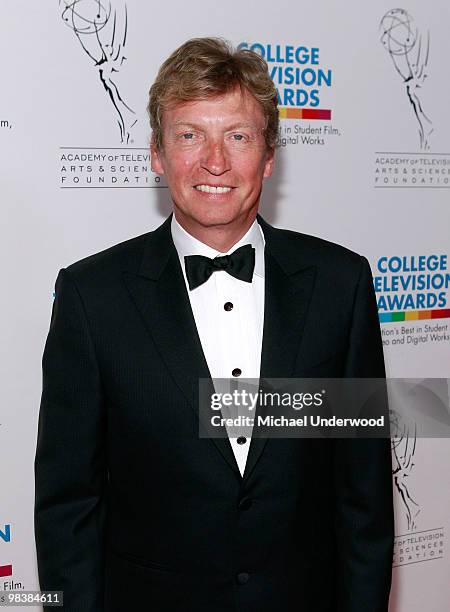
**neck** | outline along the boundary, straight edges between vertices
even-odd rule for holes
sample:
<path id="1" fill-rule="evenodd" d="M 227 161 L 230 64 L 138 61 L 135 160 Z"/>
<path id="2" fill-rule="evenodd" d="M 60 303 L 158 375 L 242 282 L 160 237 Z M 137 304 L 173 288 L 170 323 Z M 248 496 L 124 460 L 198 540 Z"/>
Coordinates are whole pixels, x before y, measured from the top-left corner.
<path id="1" fill-rule="evenodd" d="M 256 218 L 256 211 L 244 219 L 240 219 L 228 224 L 203 226 L 181 215 L 174 211 L 175 218 L 184 230 L 201 242 L 221 253 L 229 251 L 247 232 Z"/>

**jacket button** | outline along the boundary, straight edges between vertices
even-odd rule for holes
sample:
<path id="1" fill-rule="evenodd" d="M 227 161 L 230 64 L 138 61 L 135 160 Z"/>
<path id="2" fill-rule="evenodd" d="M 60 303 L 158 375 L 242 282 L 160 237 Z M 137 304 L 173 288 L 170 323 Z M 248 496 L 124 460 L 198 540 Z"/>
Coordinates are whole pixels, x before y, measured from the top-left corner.
<path id="1" fill-rule="evenodd" d="M 238 507 L 240 511 L 246 511 L 250 509 L 252 505 L 252 500 L 248 498 L 245 498 L 241 500 Z"/>
<path id="2" fill-rule="evenodd" d="M 237 580 L 238 584 L 242 585 L 247 583 L 249 580 L 250 576 L 249 574 L 245 572 L 242 572 L 237 575 Z"/>

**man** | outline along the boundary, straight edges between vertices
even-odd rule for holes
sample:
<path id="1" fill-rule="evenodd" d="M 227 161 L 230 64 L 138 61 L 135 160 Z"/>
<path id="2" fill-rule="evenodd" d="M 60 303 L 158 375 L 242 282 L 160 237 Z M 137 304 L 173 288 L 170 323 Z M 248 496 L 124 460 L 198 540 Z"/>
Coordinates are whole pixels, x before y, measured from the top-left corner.
<path id="1" fill-rule="evenodd" d="M 233 51 L 222 40 L 205 38 L 187 41 L 165 61 L 150 92 L 153 170 L 166 177 L 175 211 L 159 228 L 69 266 L 58 274 L 52 319 L 43 359 L 44 378 L 36 459 L 36 536 L 40 583 L 43 590 L 64 590 L 64 610 L 72 612 L 117 612 L 150 610 L 157 612 L 312 612 L 387 612 L 390 584 L 393 531 L 390 445 L 388 440 L 199 438 L 198 387 L 199 378 L 384 377 L 384 368 L 378 320 L 368 263 L 363 257 L 320 239 L 271 227 L 257 214 L 263 180 L 272 174 L 278 122 L 276 91 L 262 59 L 249 51 Z"/>

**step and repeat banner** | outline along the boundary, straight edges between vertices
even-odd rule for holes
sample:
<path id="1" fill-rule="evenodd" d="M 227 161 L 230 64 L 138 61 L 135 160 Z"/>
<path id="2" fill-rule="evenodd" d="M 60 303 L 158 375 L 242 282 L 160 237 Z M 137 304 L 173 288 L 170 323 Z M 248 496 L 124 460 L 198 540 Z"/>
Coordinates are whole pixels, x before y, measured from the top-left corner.
<path id="1" fill-rule="evenodd" d="M 281 122 L 276 172 L 266 181 L 260 211 L 268 222 L 335 241 L 367 256 L 372 266 L 388 376 L 424 379 L 450 376 L 450 7 L 445 0 L 428 3 L 415 0 L 399 8 L 388 1 L 295 3 L 285 0 L 213 4 L 209 1 L 152 3 L 133 0 L 54 0 L 44 3 L 3 0 L 0 27 L 0 146 L 2 218 L 1 260 L 2 266 L 0 462 L 0 591 L 38 589 L 33 529 L 33 469 L 41 379 L 41 357 L 50 319 L 54 283 L 59 269 L 79 259 L 158 226 L 171 210 L 167 185 L 149 169 L 149 126 L 145 110 L 149 88 L 160 64 L 182 41 L 197 36 L 222 36 L 238 46 L 255 50 L 267 60 L 270 73 L 278 89 Z M 450 445 L 447 439 L 419 439 L 412 430 L 392 442 L 393 481 L 396 509 L 396 537 L 391 612 L 444 612 L 450 608 Z"/>

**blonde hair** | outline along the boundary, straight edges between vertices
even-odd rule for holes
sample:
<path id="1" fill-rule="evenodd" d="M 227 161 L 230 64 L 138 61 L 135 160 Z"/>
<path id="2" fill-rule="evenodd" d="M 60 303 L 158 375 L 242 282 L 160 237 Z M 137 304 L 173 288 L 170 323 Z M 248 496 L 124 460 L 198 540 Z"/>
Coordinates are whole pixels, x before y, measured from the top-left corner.
<path id="1" fill-rule="evenodd" d="M 277 142 L 279 119 L 277 104 L 278 100 L 276 88 L 268 73 L 268 68 L 264 59 L 255 52 L 245 49 L 236 50 L 226 41 L 220 38 L 194 38 L 187 41 L 173 52 L 160 67 L 155 81 L 149 90 L 149 101 L 147 109 L 153 134 L 152 139 L 158 149 L 162 147 L 162 134 L 161 123 L 163 110 L 180 102 L 206 99 L 225 94 L 238 86 L 243 91 L 247 90 L 260 105 L 266 120 L 266 126 L 264 132 L 265 141 L 268 148 L 273 148 Z"/>

